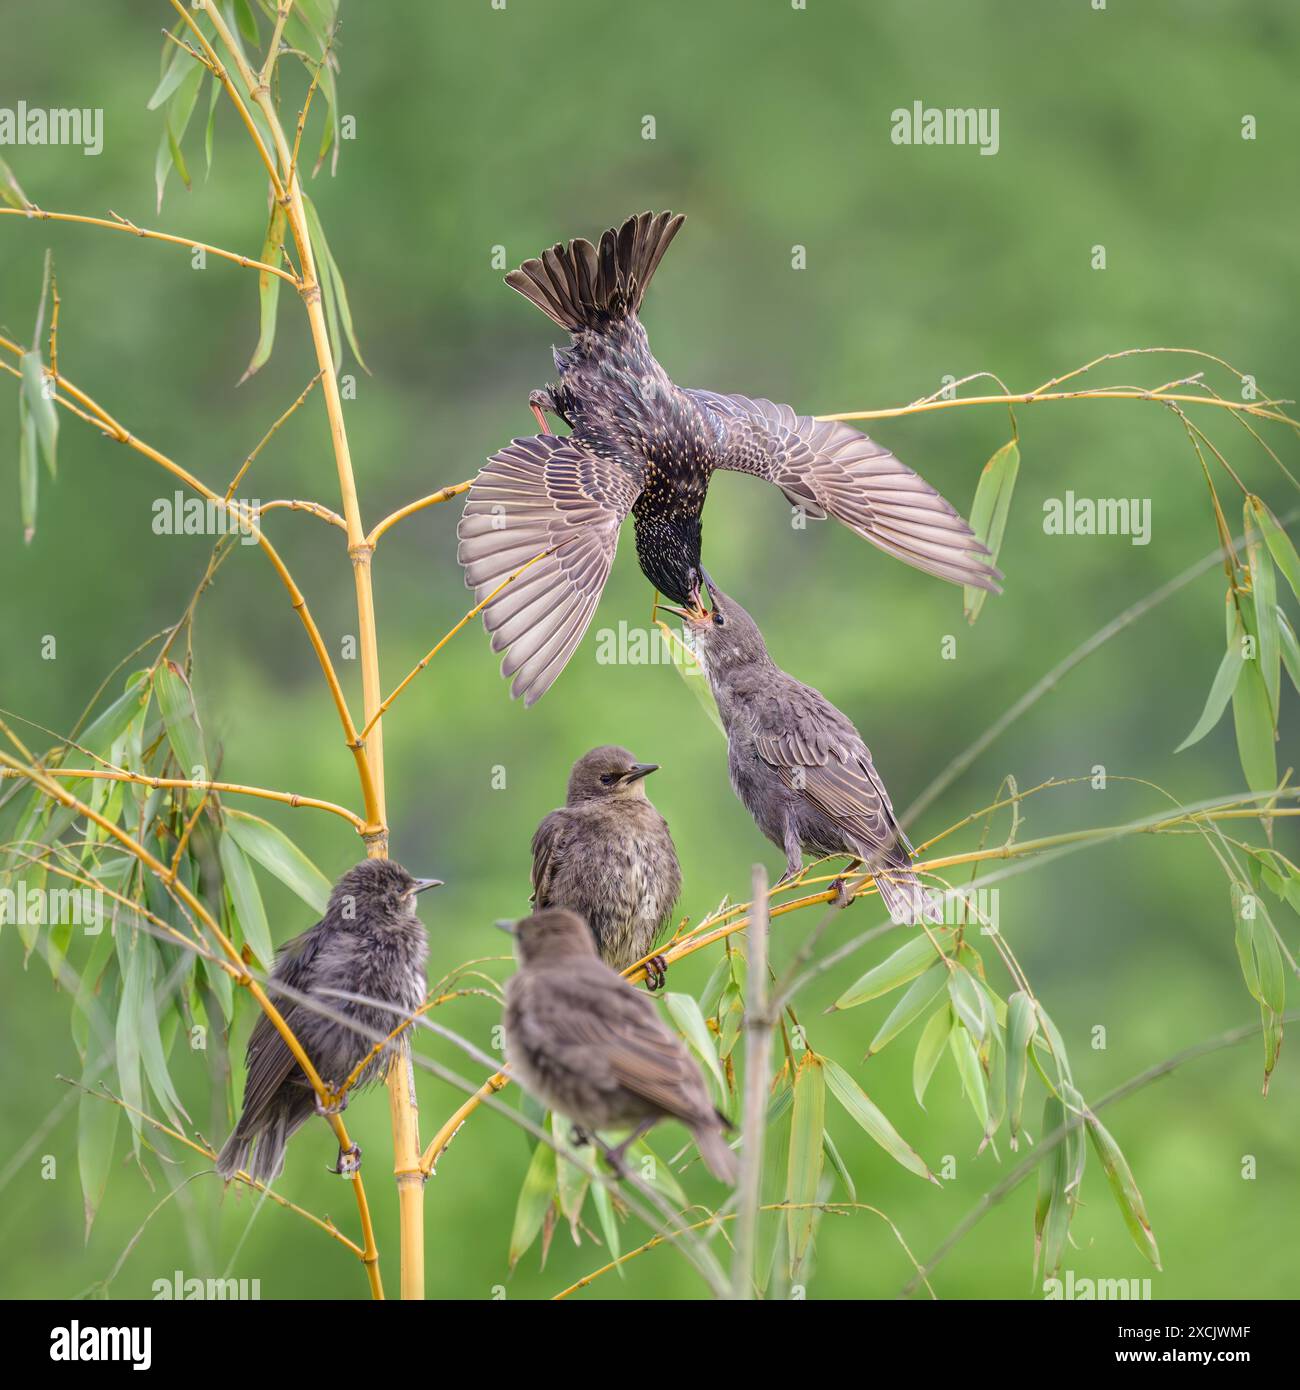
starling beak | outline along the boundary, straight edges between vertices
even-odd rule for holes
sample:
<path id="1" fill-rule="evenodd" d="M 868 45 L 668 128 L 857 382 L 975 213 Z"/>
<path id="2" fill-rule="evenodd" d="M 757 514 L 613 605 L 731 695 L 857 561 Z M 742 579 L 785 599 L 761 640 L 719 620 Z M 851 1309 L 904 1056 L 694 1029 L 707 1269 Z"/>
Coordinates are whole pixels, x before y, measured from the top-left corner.
<path id="1" fill-rule="evenodd" d="M 697 611 L 701 581 L 701 520 L 711 476 L 718 469 L 747 473 L 772 483 L 808 518 L 834 517 L 887 554 L 954 583 L 997 590 L 1000 573 L 989 564 L 988 552 L 948 501 L 888 451 L 845 423 L 819 421 L 767 400 L 679 388 L 654 358 L 638 315 L 648 283 L 685 218 L 645 212 L 604 233 L 598 247 L 583 239 L 556 245 L 509 274 L 505 281 L 571 335 L 569 345 L 553 352 L 559 380 L 528 398 L 544 432 L 516 440 L 490 458 L 469 491 L 458 533 L 458 559 L 474 592 L 513 695 L 534 704 L 561 673 L 591 621 L 612 565 L 620 527 L 630 513 L 634 518 L 638 560 L 648 580 L 675 604 Z M 567 438 L 549 433 L 543 424 L 547 410 L 571 427 Z"/>
<path id="2" fill-rule="evenodd" d="M 415 895 L 441 881 L 414 878 L 392 860 L 366 859 L 345 873 L 333 889 L 323 919 L 279 950 L 267 990 L 323 1080 L 335 1091 L 372 1052 L 374 1039 L 386 1036 L 402 1018 L 413 1015 L 424 1001 L 427 941 L 424 927 L 415 914 Z M 288 1138 L 320 1108 L 317 1096 L 280 1034 L 265 1015 L 259 1016 L 249 1040 L 243 1110 L 235 1129 L 215 1161 L 217 1170 L 226 1180 L 242 1169 L 257 1181 L 270 1184 L 281 1172 Z M 343 1109 L 352 1092 L 383 1077 L 401 1042 L 391 1045 L 369 1062 L 335 1109 Z M 336 1172 L 353 1173 L 359 1165 L 360 1151 L 340 1152 Z M 325 1012 L 310 1007 L 316 998 Z"/>
<path id="3" fill-rule="evenodd" d="M 722 1135 L 726 1120 L 713 1106 L 703 1075 L 679 1038 L 666 1027 L 648 996 L 632 988 L 597 957 L 590 929 L 575 912 L 547 909 L 519 922 L 515 930 L 520 966 L 506 984 L 506 1053 L 511 1069 L 528 1091 L 587 1135 L 614 1128 L 632 1130 L 627 1139 L 605 1154 L 616 1174 L 622 1175 L 623 1156 L 629 1145 L 661 1118 L 676 1118 L 690 1129 L 706 1164 L 720 1181 L 735 1183 L 737 1159 Z"/>
<path id="4" fill-rule="evenodd" d="M 587 922 L 602 960 L 622 972 L 647 957 L 670 922 L 681 887 L 681 871 L 669 827 L 645 794 L 644 779 L 658 769 L 658 764 L 636 761 L 627 748 L 606 745 L 592 750 L 573 765 L 564 806 L 547 814 L 533 837 L 532 900 L 537 908 L 568 909 Z M 647 987 L 661 988 L 666 966 L 655 957 L 647 966 Z"/>
<path id="5" fill-rule="evenodd" d="M 894 817 L 890 799 L 863 740 L 849 719 L 816 690 L 798 681 L 774 665 L 756 622 L 738 603 L 709 583 L 713 612 L 688 617 L 698 655 L 709 680 L 728 739 L 728 760 L 733 787 L 763 833 L 787 854 L 786 879 L 800 872 L 804 852 L 816 856 L 845 855 L 867 867 L 893 919 L 901 923 L 937 919 L 937 913 L 911 867 L 911 848 Z M 842 905 L 849 899 L 842 883 L 835 898 Z"/>
<path id="6" fill-rule="evenodd" d="M 416 879 L 415 884 L 411 891 L 415 895 L 422 893 L 429 889 L 445 886 L 444 881 L 436 878 Z"/>

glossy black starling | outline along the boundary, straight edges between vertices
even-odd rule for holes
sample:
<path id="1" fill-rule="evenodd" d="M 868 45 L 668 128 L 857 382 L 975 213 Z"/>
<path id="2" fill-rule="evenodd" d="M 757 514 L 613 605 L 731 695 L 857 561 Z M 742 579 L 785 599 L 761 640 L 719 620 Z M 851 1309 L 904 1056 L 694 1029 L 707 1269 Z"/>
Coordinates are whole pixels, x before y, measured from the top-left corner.
<path id="1" fill-rule="evenodd" d="M 566 908 L 580 915 L 591 927 L 601 959 L 618 972 L 646 957 L 670 920 L 681 888 L 680 868 L 668 825 L 646 796 L 644 779 L 659 768 L 657 764 L 637 762 L 627 749 L 602 745 L 575 762 L 570 775 L 565 806 L 546 815 L 533 837 L 532 901 L 537 909 Z M 657 955 L 647 962 L 647 987 L 653 990 L 663 986 L 667 963 Z"/>
<path id="2" fill-rule="evenodd" d="M 818 691 L 787 674 L 773 663 L 757 624 L 741 606 L 719 590 L 705 577 L 712 613 L 672 610 L 687 621 L 687 630 L 709 680 L 728 739 L 728 765 L 733 788 L 763 833 L 787 855 L 783 882 L 799 873 L 804 851 L 815 856 L 844 855 L 873 872 L 883 902 L 896 922 L 935 920 L 936 908 L 911 868 L 911 846 L 895 820 L 888 793 L 854 724 Z M 837 883 L 839 903 L 849 901 L 843 879 Z"/>
<path id="3" fill-rule="evenodd" d="M 371 1050 L 376 1040 L 418 1009 L 425 999 L 426 932 L 416 913 L 416 895 L 441 883 L 435 879 L 416 879 L 391 860 L 368 859 L 351 868 L 334 886 L 323 918 L 279 951 L 267 990 L 323 1081 L 336 1090 Z M 259 1016 L 249 1039 L 243 1113 L 216 1161 L 217 1172 L 228 1179 L 242 1169 L 259 1182 L 270 1183 L 281 1173 L 287 1139 L 318 1109 L 319 1099 L 279 1033 L 264 1014 Z M 394 1052 L 391 1048 L 369 1063 L 352 1089 L 383 1077 Z M 277 982 L 319 1001 L 334 1017 L 316 1011 L 275 988 Z M 341 1154 L 335 1171 L 356 1171 L 361 1151 L 356 1146 Z M 330 992 L 336 990 L 378 1002 L 363 1004 Z M 355 1021 L 350 1028 L 339 1016 Z"/>
<path id="4" fill-rule="evenodd" d="M 678 1119 L 691 1131 L 705 1164 L 720 1181 L 735 1183 L 737 1160 L 722 1135 L 728 1121 L 712 1104 L 704 1077 L 679 1038 L 661 1021 L 657 1007 L 646 994 L 634 988 L 599 959 L 590 929 L 576 913 L 552 908 L 513 924 L 519 967 L 506 983 L 506 1053 L 512 1073 L 545 1105 L 573 1122 L 579 1142 L 597 1136 L 597 1131 L 631 1127 L 631 1133 L 613 1150 L 601 1145 L 615 1172 L 622 1176 L 625 1150 L 661 1118 Z"/>
<path id="5" fill-rule="evenodd" d="M 554 247 L 509 274 L 505 280 L 572 336 L 569 347 L 553 351 L 559 380 L 529 398 L 544 433 L 517 439 L 490 459 L 471 487 L 458 531 L 460 564 L 480 603 L 535 556 L 545 555 L 489 602 L 482 614 L 514 696 L 533 704 L 559 675 L 590 622 L 611 568 L 621 524 L 630 511 L 634 518 L 638 559 L 647 579 L 676 604 L 698 607 L 701 578 L 701 515 L 713 470 L 746 472 L 774 483 L 810 519 L 833 516 L 884 551 L 951 582 L 997 590 L 998 573 L 983 557 L 989 554 L 949 503 L 888 451 L 845 423 L 820 422 L 766 400 L 677 388 L 652 355 L 638 314 L 648 282 L 685 218 L 645 212 L 604 233 L 598 248 L 582 238 Z M 573 432 L 565 438 L 546 432 L 545 412 L 561 417 Z"/>

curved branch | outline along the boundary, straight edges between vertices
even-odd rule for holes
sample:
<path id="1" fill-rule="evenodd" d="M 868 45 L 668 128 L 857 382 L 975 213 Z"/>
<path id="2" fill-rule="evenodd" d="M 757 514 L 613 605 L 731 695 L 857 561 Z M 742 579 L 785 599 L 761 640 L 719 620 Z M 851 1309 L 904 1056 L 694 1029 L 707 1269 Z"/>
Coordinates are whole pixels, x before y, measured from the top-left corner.
<path id="1" fill-rule="evenodd" d="M 437 505 L 467 491 L 473 483 L 473 478 L 457 484 L 448 486 L 402 507 L 387 516 L 373 528 L 366 538 L 366 543 L 373 548 L 382 535 L 398 522 L 406 517 L 426 508 Z"/>

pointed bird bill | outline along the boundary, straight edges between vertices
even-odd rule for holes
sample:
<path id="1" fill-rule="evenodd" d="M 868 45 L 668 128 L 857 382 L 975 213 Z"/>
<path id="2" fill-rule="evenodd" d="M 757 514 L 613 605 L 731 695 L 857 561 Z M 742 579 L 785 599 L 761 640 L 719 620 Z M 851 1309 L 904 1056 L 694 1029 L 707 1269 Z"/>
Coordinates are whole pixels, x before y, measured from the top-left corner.
<path id="1" fill-rule="evenodd" d="M 660 765 L 648 763 L 637 763 L 620 779 L 627 783 L 633 783 L 642 779 L 659 769 Z"/>
<path id="2" fill-rule="evenodd" d="M 444 886 L 444 881 L 436 878 L 422 878 L 415 880 L 415 885 L 412 892 L 417 895 L 422 893 L 429 889 Z"/>
<path id="3" fill-rule="evenodd" d="M 496 929 L 500 930 L 513 937 L 515 934 L 517 923 L 515 919 L 498 919 L 493 924 Z"/>

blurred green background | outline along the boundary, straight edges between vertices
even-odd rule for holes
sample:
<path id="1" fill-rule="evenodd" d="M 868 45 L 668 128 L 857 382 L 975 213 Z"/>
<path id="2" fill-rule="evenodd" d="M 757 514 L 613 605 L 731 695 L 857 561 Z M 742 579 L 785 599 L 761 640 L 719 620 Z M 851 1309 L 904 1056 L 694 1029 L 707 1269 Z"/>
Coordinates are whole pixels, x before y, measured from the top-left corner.
<path id="1" fill-rule="evenodd" d="M 644 310 L 654 350 L 677 381 L 831 412 L 901 404 L 982 369 L 1022 391 L 1108 350 L 1183 345 L 1219 354 L 1283 397 L 1296 391 L 1296 8 L 1287 1 L 1140 3 L 783 3 L 427 3 L 343 4 L 340 100 L 357 133 L 311 188 L 347 284 L 366 362 L 346 412 L 367 525 L 408 499 L 467 477 L 510 436 L 533 432 L 526 394 L 549 379 L 553 326 L 502 285 L 493 246 L 510 264 L 647 207 L 689 214 Z M 889 560 L 832 523 L 793 534 L 780 496 L 740 476 L 719 476 L 706 515 L 706 562 L 762 622 L 777 660 L 852 714 L 901 810 L 1015 698 L 1115 614 L 1208 552 L 1216 537 L 1198 464 L 1176 419 L 1148 405 L 1088 400 L 1021 411 L 1023 468 L 1002 556 L 1007 588 L 968 629 L 958 591 Z M 618 741 L 664 766 L 650 787 L 679 844 L 691 917 L 745 892 L 754 859 L 780 866 L 727 786 L 724 744 L 671 668 L 597 665 L 596 630 L 647 623 L 650 595 L 627 539 L 590 635 L 553 691 L 532 711 L 511 702 L 477 622 L 444 650 L 385 720 L 393 855 L 449 883 L 427 906 L 432 979 L 464 959 L 500 951 L 491 921 L 526 909 L 531 830 L 561 799 L 570 761 L 597 742 Z M 46 247 L 54 247 L 62 306 L 60 368 L 135 432 L 219 487 L 314 371 L 301 311 L 286 291 L 271 364 L 235 389 L 257 335 L 256 279 L 247 271 L 120 235 L 0 218 L 0 323 L 27 341 Z M 1227 884 L 1198 836 L 1142 837 L 1081 852 L 1001 883 L 1001 926 L 1064 1035 L 1089 1098 L 1183 1047 L 1257 1016 L 1236 965 Z M 1293 1295 L 1300 1224 L 1296 1058 L 1284 1054 L 1266 1101 L 1256 1040 L 1181 1070 L 1106 1113 L 1145 1193 L 1166 1270 L 1144 1265 L 1092 1160 L 1066 1263 L 1079 1276 L 1151 1277 L 1156 1298 Z M 208 539 L 154 536 L 150 508 L 173 484 L 144 460 L 65 415 L 58 483 L 43 480 L 37 537 L 22 546 L 13 471 L 1 487 L 2 706 L 64 731 L 117 660 L 179 614 L 207 560 Z M 221 108 L 212 176 L 202 181 L 201 115 L 186 141 L 196 185 L 154 205 L 159 29 L 175 17 L 165 3 L 47 3 L 5 10 L 0 105 L 104 107 L 105 150 L 6 149 L 28 196 L 46 208 L 124 217 L 257 255 L 265 220 L 264 185 L 234 112 Z M 1211 571 L 1090 659 L 999 740 L 911 829 L 922 840 L 992 800 L 1006 773 L 1025 786 L 1091 771 L 1152 779 L 1184 802 L 1243 788 L 1229 719 L 1190 753 L 1171 752 L 1198 715 L 1222 649 L 1222 574 Z M 0 933 L 0 1244 L 0 1295 L 72 1295 L 104 1277 L 167 1187 L 123 1157 L 84 1245 L 74 1117 L 55 1074 L 77 1071 L 67 1001 L 11 929 Z M 224 749 L 223 776 L 356 804 L 353 770 L 310 650 L 264 558 L 250 547 L 230 559 L 198 613 L 196 687 L 208 738 Z M 979 1140 L 949 1059 L 920 1111 L 910 1091 L 916 1028 L 864 1065 L 860 1057 L 892 999 L 826 1018 L 820 1009 L 886 949 L 879 944 L 822 979 L 800 1006 L 813 1047 L 842 1061 L 933 1166 L 954 1155 L 957 1175 L 939 1191 L 898 1168 L 832 1105 L 830 1126 L 859 1187 L 923 1257 L 1006 1170 Z M 544 1297 L 604 1262 L 601 1247 L 558 1231 L 544 1271 L 535 1246 L 507 1281 L 506 1248 L 529 1145 L 518 1129 L 483 1111 L 460 1133 L 427 1188 L 428 1295 Z M 111 1286 L 114 1297 L 142 1297 L 170 1273 L 259 1277 L 263 1297 L 363 1296 L 364 1279 L 347 1253 L 291 1215 L 237 1196 L 201 1177 L 150 1223 Z M 383 541 L 375 568 L 384 686 L 391 687 L 470 606 L 454 560 L 455 502 L 407 519 Z M 1009 435 L 1002 410 L 969 408 L 881 423 L 874 432 L 966 511 L 982 464 Z M 933 1282 L 945 1297 L 1031 1296 L 1032 1181 L 995 1209 L 943 1264 Z M 810 1297 L 892 1296 L 911 1269 L 885 1225 L 862 1214 L 823 1220 Z M 335 655 L 356 625 L 342 534 L 284 511 L 268 522 Z M 241 494 L 339 501 L 319 397 L 273 440 Z M 1026 802 L 1021 837 L 1121 821 L 1165 806 L 1158 792 L 1116 781 L 1049 792 Z M 913 103 L 999 108 L 1001 151 L 892 145 L 889 113 Z M 1042 503 L 1064 494 L 1151 498 L 1153 542 L 1044 535 Z M 398 1285 L 387 1100 L 375 1091 L 352 1105 L 390 1291 Z M 333 1144 L 313 1125 L 292 1144 L 282 1192 L 354 1229 L 352 1196 L 323 1170 Z M 660 1248 L 582 1296 L 695 1297 L 702 1287 L 681 1258 Z M 1290 485 L 1245 432 L 1207 408 L 1200 423 L 1278 512 L 1293 506 Z M 260 805 L 333 877 L 359 855 L 342 821 Z M 1196 369 L 1165 357 L 1118 363 L 1096 381 L 1154 385 Z M 438 1018 L 490 1048 L 495 1006 L 470 998 Z M 174 1069 L 195 1117 L 211 1114 L 203 1063 L 178 1049 Z M 456 1093 L 422 1073 L 418 1089 L 426 1138 L 457 1103 Z M 268 882 L 277 941 L 310 925 L 303 905 Z M 673 968 L 672 987 L 698 992 L 718 959 L 710 950 Z M 774 932 L 779 960 L 814 922 L 804 913 Z M 427 1034 L 421 1048 L 469 1075 L 475 1065 Z M 833 927 L 828 946 L 872 923 L 870 904 Z M 16 439 L 16 384 L 9 380 L 0 427 Z M 1295 469 L 1294 439 L 1269 439 Z M 339 665 L 359 710 L 359 675 Z"/>

